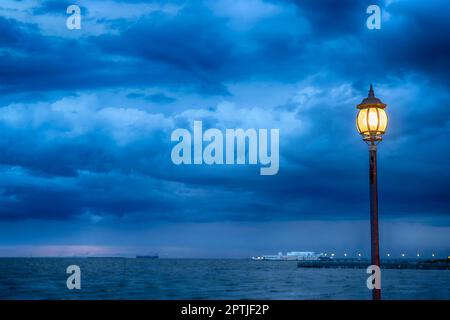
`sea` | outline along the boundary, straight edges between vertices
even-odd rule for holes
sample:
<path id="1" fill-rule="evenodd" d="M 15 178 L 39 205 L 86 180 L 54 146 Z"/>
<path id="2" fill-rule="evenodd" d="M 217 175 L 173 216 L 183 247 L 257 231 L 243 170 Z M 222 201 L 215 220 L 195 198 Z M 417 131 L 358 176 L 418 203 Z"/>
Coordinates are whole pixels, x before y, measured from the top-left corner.
<path id="1" fill-rule="evenodd" d="M 0 258 L 0 299 L 169 299 L 318 299 L 352 299 L 363 300 L 371 298 L 371 294 L 366 285 L 367 275 L 365 269 L 309 269 L 297 268 L 296 261 L 255 261 L 244 259 L 161 259 L 95 258 Z M 382 299 L 450 299 L 450 270 L 382 270 Z M 65 272 L 70 265 L 78 265 L 81 271 L 81 289 L 68 290 L 66 283 L 67 279 L 70 275 Z"/>

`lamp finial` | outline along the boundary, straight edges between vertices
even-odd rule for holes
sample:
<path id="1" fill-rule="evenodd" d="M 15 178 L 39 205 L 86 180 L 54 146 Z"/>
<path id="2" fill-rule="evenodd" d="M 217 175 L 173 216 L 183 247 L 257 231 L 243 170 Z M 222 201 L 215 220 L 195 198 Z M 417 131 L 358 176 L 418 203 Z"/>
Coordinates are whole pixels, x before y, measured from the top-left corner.
<path id="1" fill-rule="evenodd" d="M 374 93 L 373 86 L 374 85 L 370 84 L 370 88 L 368 97 L 374 97 L 375 96 Z"/>

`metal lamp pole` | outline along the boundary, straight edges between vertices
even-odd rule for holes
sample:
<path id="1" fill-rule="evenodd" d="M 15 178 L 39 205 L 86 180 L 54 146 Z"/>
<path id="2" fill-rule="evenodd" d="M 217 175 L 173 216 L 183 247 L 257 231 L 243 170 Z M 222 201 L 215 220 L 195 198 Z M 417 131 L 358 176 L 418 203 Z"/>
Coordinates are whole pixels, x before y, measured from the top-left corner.
<path id="1" fill-rule="evenodd" d="M 377 144 L 382 140 L 382 136 L 385 132 L 387 127 L 387 115 L 385 111 L 386 104 L 382 103 L 380 99 L 376 98 L 373 89 L 372 85 L 370 85 L 369 95 L 357 107 L 359 110 L 356 121 L 358 131 L 363 136 L 363 140 L 369 145 L 369 169 L 370 203 L 371 246 L 371 264 L 380 267 L 379 244 L 378 209 L 377 171 Z M 372 291 L 372 300 L 381 300 L 381 289 L 374 288 Z"/>
<path id="2" fill-rule="evenodd" d="M 377 178 L 377 147 L 373 140 L 369 146 L 369 174 L 370 196 L 370 213 L 371 235 L 371 264 L 380 267 L 379 245 L 378 210 L 378 201 Z M 374 288 L 372 291 L 372 300 L 381 300 L 381 289 Z"/>

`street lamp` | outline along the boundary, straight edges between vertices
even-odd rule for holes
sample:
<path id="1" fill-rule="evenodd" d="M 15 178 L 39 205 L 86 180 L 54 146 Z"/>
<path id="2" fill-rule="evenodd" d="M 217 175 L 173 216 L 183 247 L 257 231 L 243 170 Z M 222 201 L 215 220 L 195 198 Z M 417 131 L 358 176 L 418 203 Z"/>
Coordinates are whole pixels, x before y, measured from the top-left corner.
<path id="1" fill-rule="evenodd" d="M 356 125 L 359 132 L 362 136 L 364 141 L 369 145 L 369 173 L 370 195 L 370 210 L 371 232 L 371 264 L 380 267 L 379 246 L 378 215 L 377 171 L 377 158 L 376 154 L 377 148 L 377 144 L 382 140 L 382 136 L 386 131 L 388 121 L 386 111 L 385 113 L 386 104 L 382 103 L 380 99 L 376 98 L 371 84 L 368 96 L 357 106 L 358 112 L 356 120 Z M 381 289 L 373 289 L 372 294 L 373 300 L 381 300 Z"/>

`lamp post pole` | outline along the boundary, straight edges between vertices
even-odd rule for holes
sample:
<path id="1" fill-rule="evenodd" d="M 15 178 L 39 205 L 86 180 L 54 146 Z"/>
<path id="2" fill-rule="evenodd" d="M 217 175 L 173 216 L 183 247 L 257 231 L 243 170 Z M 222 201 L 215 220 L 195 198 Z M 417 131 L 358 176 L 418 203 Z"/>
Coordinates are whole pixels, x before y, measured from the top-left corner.
<path id="1" fill-rule="evenodd" d="M 380 267 L 379 246 L 379 241 L 378 218 L 378 201 L 377 178 L 377 147 L 373 140 L 369 146 L 369 174 L 370 196 L 370 211 L 371 233 L 371 264 Z M 381 300 L 381 289 L 374 288 L 372 291 L 372 300 Z"/>
<path id="2" fill-rule="evenodd" d="M 371 264 L 380 267 L 379 244 L 378 209 L 377 171 L 377 144 L 382 141 L 382 137 L 386 131 L 388 119 L 385 111 L 386 105 L 379 99 L 375 95 L 371 84 L 368 96 L 361 103 L 357 105 L 358 113 L 356 121 L 357 128 L 363 139 L 369 146 L 369 179 L 370 201 L 370 215 L 371 237 Z M 372 300 L 381 300 L 381 289 L 372 288 Z"/>

